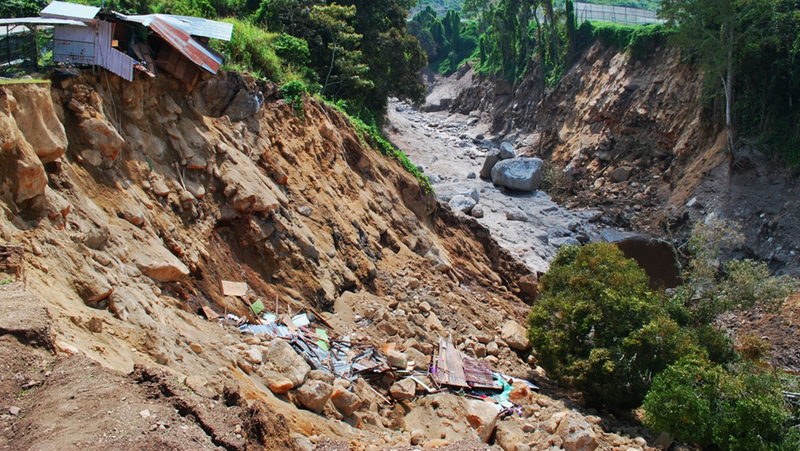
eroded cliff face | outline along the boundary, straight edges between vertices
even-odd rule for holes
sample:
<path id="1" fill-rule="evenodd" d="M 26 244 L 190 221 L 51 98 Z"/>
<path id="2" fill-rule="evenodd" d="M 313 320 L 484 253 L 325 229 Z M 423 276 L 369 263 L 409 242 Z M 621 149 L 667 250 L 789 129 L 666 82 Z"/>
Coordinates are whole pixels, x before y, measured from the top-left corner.
<path id="1" fill-rule="evenodd" d="M 311 306 L 334 322 L 344 309 L 362 316 L 381 314 L 368 324 L 342 323 L 342 333 L 356 333 L 355 339 L 376 343 L 436 343 L 440 335 L 458 333 L 461 341 L 484 330 L 494 333 L 510 318 L 523 322 L 526 309 L 522 301 L 535 293 L 535 277 L 494 242 L 484 227 L 437 208 L 433 198 L 422 193 L 416 180 L 399 165 L 366 145 L 342 114 L 313 99 L 306 99 L 302 116 L 277 97 L 275 87 L 238 74 L 223 73 L 202 82 L 189 94 L 180 83 L 165 77 L 126 82 L 116 77 L 84 73 L 80 77 L 46 84 L 21 84 L 0 86 L 0 130 L 2 134 L 0 244 L 21 255 L 21 266 L 4 260 L 0 271 L 24 284 L 20 296 L 39 298 L 36 309 L 14 320 L 21 335 L 52 335 L 55 354 L 80 356 L 117 372 L 130 373 L 135 365 L 166 370 L 171 377 L 202 376 L 199 395 L 218 400 L 233 383 L 242 395 L 282 410 L 282 418 L 245 409 L 255 425 L 238 436 L 264 443 L 265 424 L 277 421 L 304 435 L 331 435 L 348 440 L 359 435 L 338 422 L 325 420 L 274 396 L 241 357 L 245 339 L 198 314 L 201 307 L 244 316 L 248 305 L 241 299 L 222 296 L 220 280 L 247 282 L 249 302 L 261 299 L 270 311 L 296 312 Z M 34 426 L 53 420 L 40 412 L 28 417 Z M 286 434 L 266 440 L 277 450 L 285 447 Z M 38 315 L 45 325 L 29 334 L 31 315 Z M 423 298 L 432 308 L 409 320 Z M 506 347 L 509 365 L 523 365 L 522 359 Z M 161 378 L 150 375 L 130 376 L 140 385 Z M 220 436 L 206 430 L 215 445 L 228 447 Z M 526 277 L 526 292 L 518 289 L 521 278 Z M 82 423 L 86 428 L 88 438 L 99 432 Z M 6 325 L 0 324 L 0 336 L 7 337 Z M 373 422 L 383 428 L 377 410 Z M 17 309 L 10 300 L 3 308 Z"/>
<path id="2" fill-rule="evenodd" d="M 493 132 L 513 141 L 522 152 L 543 157 L 564 171 L 570 192 L 568 204 L 601 205 L 607 207 L 607 220 L 613 224 L 656 232 L 665 219 L 673 222 L 683 214 L 683 208 L 703 179 L 699 174 L 719 168 L 725 157 L 716 141 L 717 134 L 710 135 L 702 125 L 700 97 L 703 79 L 695 68 L 681 62 L 679 49 L 659 48 L 643 61 L 635 61 L 623 52 L 594 43 L 552 90 L 543 89 L 535 72 L 513 87 L 501 82 L 483 80 L 470 89 L 464 89 L 452 104 L 462 112 L 480 109 L 491 113 Z M 666 212 L 669 205 L 679 207 Z"/>

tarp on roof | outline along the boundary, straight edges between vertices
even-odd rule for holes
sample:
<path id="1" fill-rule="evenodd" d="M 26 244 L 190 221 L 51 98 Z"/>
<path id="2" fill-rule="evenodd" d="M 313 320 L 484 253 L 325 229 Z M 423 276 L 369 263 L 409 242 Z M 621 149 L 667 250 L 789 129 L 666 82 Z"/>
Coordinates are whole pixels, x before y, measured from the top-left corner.
<path id="1" fill-rule="evenodd" d="M 184 16 L 159 14 L 141 15 L 126 15 L 114 12 L 117 17 L 125 21 L 139 23 L 149 28 L 152 22 L 157 18 L 163 20 L 193 36 L 204 37 L 229 41 L 232 36 L 233 24 L 209 20 L 202 18 Z"/>
<path id="2" fill-rule="evenodd" d="M 72 3 L 57 1 L 52 1 L 49 5 L 44 8 L 41 12 L 42 17 L 68 18 L 72 19 L 89 20 L 93 20 L 101 8 Z"/>

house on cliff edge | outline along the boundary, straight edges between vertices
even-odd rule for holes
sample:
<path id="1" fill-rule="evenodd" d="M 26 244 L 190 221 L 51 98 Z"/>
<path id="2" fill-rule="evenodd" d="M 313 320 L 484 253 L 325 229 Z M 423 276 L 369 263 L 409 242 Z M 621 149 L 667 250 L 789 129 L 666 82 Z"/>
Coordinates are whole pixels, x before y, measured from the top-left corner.
<path id="1" fill-rule="evenodd" d="M 153 77 L 165 72 L 185 82 L 189 89 L 195 85 L 202 70 L 216 74 L 224 58 L 209 46 L 209 39 L 231 40 L 233 24 L 193 17 L 159 14 L 131 16 L 113 12 L 100 14 L 100 8 L 54 0 L 41 11 L 41 18 L 0 19 L 5 26 L 21 24 L 31 27 L 50 26 L 54 28 L 53 58 L 56 63 L 92 65 L 102 67 L 129 81 L 133 80 L 134 69 Z"/>

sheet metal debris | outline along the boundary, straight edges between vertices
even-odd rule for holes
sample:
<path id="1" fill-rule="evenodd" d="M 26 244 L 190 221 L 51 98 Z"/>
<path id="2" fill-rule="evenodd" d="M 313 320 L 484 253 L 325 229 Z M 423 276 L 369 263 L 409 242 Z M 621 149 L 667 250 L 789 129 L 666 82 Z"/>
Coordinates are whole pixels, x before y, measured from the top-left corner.
<path id="1" fill-rule="evenodd" d="M 386 381 L 396 381 L 407 378 L 411 379 L 428 394 L 449 391 L 464 396 L 485 401 L 494 405 L 502 415 L 522 414 L 520 407 L 508 399 L 513 383 L 520 380 L 493 371 L 488 362 L 471 358 L 460 352 L 450 339 L 440 338 L 438 354 L 433 360 L 433 365 L 426 371 L 415 371 L 414 365 L 410 363 L 407 368 L 393 368 L 388 364 L 386 355 L 396 349 L 396 343 L 387 343 L 378 348 L 366 343 L 352 342 L 349 335 L 337 338 L 335 330 L 316 312 L 312 310 L 294 315 L 262 312 L 258 318 L 263 324 L 237 323 L 238 329 L 244 333 L 261 334 L 288 341 L 313 369 L 326 371 L 337 377 L 353 381 L 361 377 L 378 385 L 369 387 L 385 402 L 391 404 L 392 400 L 387 397 Z M 539 389 L 533 384 L 524 380 L 534 391 Z M 228 314 L 228 318 L 240 321 L 238 317 Z"/>

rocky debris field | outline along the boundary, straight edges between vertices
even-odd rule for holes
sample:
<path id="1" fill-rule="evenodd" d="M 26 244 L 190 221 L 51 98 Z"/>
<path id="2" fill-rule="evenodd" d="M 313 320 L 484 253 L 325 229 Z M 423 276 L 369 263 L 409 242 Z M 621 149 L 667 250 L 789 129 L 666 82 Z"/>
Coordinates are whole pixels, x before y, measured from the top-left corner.
<path id="1" fill-rule="evenodd" d="M 403 449 L 443 446 L 447 449 L 645 449 L 659 439 L 634 423 L 585 409 L 547 379 L 521 338 L 528 302 L 537 292 L 536 274 L 497 242 L 478 219 L 455 212 L 422 192 L 412 176 L 368 146 L 340 113 L 314 99 L 305 99 L 303 120 L 276 95 L 274 86 L 228 72 L 201 81 L 189 95 L 177 81 L 136 79 L 133 83 L 86 73 L 75 79 L 0 87 L 3 189 L 0 193 L 0 353 L 0 449 L 130 449 L 132 441 L 140 449 Z M 396 366 L 375 378 L 346 380 L 317 369 L 282 338 L 247 333 L 213 315 L 247 317 L 250 305 L 260 302 L 268 313 L 317 312 L 330 337 L 376 349 Z M 492 402 L 465 397 L 458 389 L 431 393 L 403 372 L 402 360 L 426 363 L 415 369 L 424 375 L 437 355 L 439 339 L 452 340 L 455 350 L 504 374 L 535 383 L 542 391 L 514 383 L 514 412 L 503 417 Z M 226 295 L 220 281 L 247 283 L 247 295 Z"/>
<path id="2" fill-rule="evenodd" d="M 557 203 L 545 192 L 538 190 L 545 170 L 541 160 L 530 158 L 516 158 L 516 149 L 508 142 L 497 142 L 483 133 L 487 125 L 477 120 L 480 115 L 466 116 L 441 112 L 423 112 L 403 102 L 392 101 L 390 107 L 386 129 L 393 143 L 406 153 L 428 178 L 435 190 L 437 198 L 448 203 L 451 208 L 471 216 L 487 227 L 497 241 L 536 273 L 545 273 L 558 249 L 565 244 L 585 243 L 592 239 L 600 239 L 600 232 L 606 227 L 598 223 L 602 216 L 602 211 L 595 209 L 567 209 Z M 504 173 L 501 166 L 518 163 L 523 166 L 531 166 L 519 171 L 522 175 L 511 181 Z"/>

